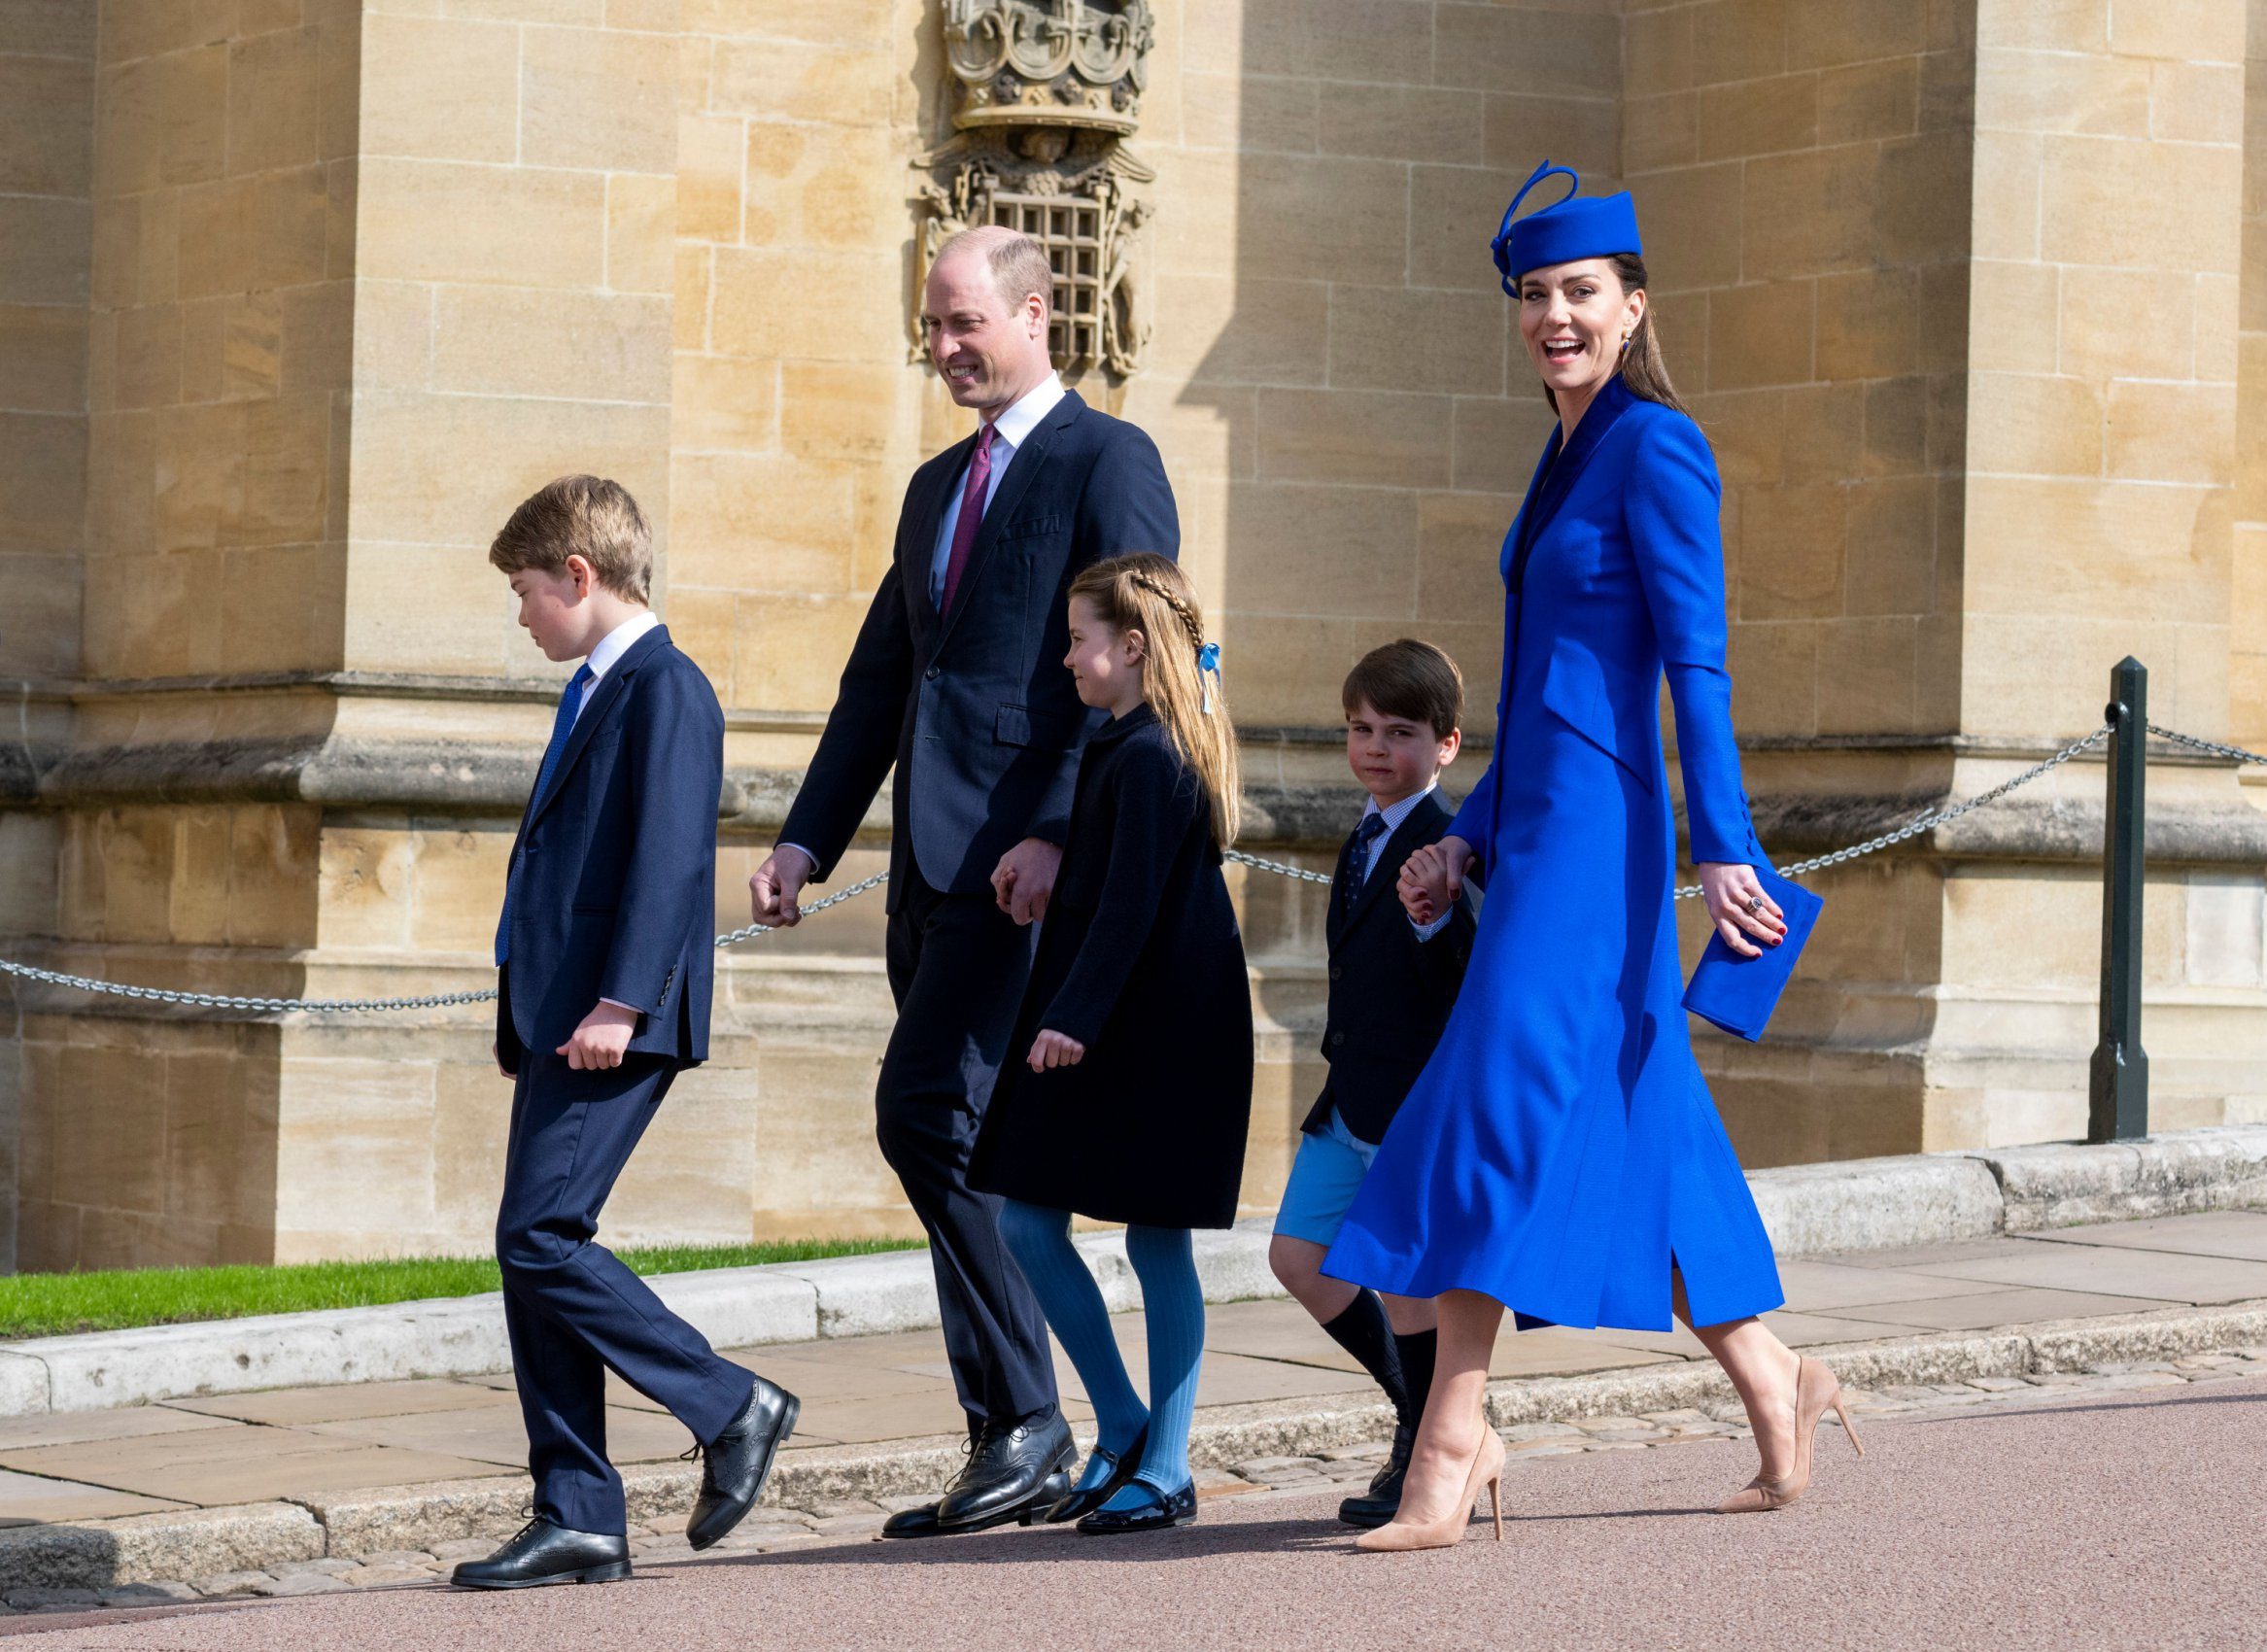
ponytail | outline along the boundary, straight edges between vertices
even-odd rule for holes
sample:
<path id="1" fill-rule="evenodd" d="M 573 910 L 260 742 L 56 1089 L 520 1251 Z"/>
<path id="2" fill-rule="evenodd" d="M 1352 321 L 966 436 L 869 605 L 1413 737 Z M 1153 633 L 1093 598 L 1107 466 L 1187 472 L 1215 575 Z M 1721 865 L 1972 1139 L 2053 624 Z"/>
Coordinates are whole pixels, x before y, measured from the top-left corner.
<path id="1" fill-rule="evenodd" d="M 1205 641 L 1201 611 L 1188 578 L 1173 561 L 1153 553 L 1135 553 L 1101 561 L 1076 576 L 1068 595 L 1085 599 L 1105 622 L 1120 633 L 1140 631 L 1148 643 L 1142 666 L 1144 696 L 1164 728 L 1176 751 L 1208 794 L 1213 840 L 1223 850 L 1233 843 L 1239 827 L 1240 782 L 1236 737 L 1219 686 L 1217 645 Z"/>

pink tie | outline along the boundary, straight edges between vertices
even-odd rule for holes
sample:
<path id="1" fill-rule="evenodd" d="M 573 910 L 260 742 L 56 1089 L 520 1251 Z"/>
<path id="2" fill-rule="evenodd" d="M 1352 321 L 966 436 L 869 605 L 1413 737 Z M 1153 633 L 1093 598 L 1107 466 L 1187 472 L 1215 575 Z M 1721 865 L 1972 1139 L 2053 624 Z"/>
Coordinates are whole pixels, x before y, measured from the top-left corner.
<path id="1" fill-rule="evenodd" d="M 991 452 L 996 430 L 987 422 L 980 431 L 969 470 L 945 569 L 940 614 L 950 615 L 957 588 L 971 556 L 985 506 L 992 465 Z"/>

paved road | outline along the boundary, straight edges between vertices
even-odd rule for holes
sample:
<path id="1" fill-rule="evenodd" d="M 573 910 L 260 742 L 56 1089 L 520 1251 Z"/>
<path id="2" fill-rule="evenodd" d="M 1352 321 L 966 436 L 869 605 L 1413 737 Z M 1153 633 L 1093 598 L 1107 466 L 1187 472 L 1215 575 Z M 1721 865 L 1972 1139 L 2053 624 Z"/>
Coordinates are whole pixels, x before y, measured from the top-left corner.
<path id="1" fill-rule="evenodd" d="M 1414 1557 L 1361 1556 L 1326 1518 L 1335 1494 L 1281 1491 L 1216 1499 L 1197 1528 L 1158 1537 L 1102 1543 L 1058 1532 L 1005 1532 L 942 1544 L 847 1543 L 648 1569 L 627 1584 L 486 1597 L 419 1588 L 134 1615 L 130 1620 L 23 1618 L 0 1625 L 30 1652 L 644 1652 L 659 1647 L 907 1648 L 1242 1648 L 1323 1652 L 1372 1646 L 1572 1652 L 1610 1648 L 2055 1648 L 2255 1647 L 2267 1641 L 2267 1543 L 2260 1531 L 2267 1476 L 2267 1379 L 1877 1420 L 1862 1462 L 1831 1428 L 1821 1433 L 1822 1478 L 1805 1502 L 1777 1515 L 1727 1519 L 1702 1512 L 1749 1472 L 1748 1447 L 1722 1442 L 1530 1459 L 1507 1477 L 1508 1540 L 1498 1547 L 1478 1528 L 1458 1550 Z"/>

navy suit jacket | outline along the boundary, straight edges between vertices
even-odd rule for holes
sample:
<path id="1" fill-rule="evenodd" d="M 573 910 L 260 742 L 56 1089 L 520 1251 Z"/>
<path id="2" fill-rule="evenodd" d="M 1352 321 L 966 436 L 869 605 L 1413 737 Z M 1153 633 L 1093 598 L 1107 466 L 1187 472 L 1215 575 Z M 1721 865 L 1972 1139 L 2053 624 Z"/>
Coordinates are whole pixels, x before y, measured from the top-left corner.
<path id="1" fill-rule="evenodd" d="M 1351 1133 L 1363 1141 L 1380 1142 L 1441 1035 L 1460 990 L 1476 932 L 1476 911 L 1470 887 L 1463 891 L 1442 929 L 1421 942 L 1397 896 L 1399 871 L 1416 848 L 1436 843 L 1450 826 L 1451 815 L 1434 795 L 1423 798 L 1391 835 L 1350 910 L 1339 898 L 1350 869 L 1353 840 L 1342 848 L 1332 885 L 1326 931 L 1329 955 L 1328 1019 L 1321 1049 L 1330 1067 L 1329 1079 L 1301 1125 L 1307 1133 L 1322 1129 L 1334 1106 Z"/>
<path id="2" fill-rule="evenodd" d="M 1155 446 L 1144 431 L 1088 406 L 1071 391 L 1017 448 L 983 517 L 950 617 L 940 617 L 927 589 L 941 519 L 976 443 L 974 434 L 920 465 L 906 492 L 893 554 L 841 679 L 837 702 L 780 837 L 815 857 L 817 881 L 829 878 L 894 763 L 889 908 L 896 911 L 913 865 L 930 887 L 950 894 L 981 894 L 1004 852 L 1027 837 L 1065 841 L 1080 751 L 1104 715 L 1084 707 L 1061 660 L 1068 648 L 1066 600 L 1071 579 L 1095 561 L 1137 550 L 1178 555 L 1178 510 Z"/>
<path id="3" fill-rule="evenodd" d="M 504 1068 L 516 1071 L 522 1050 L 556 1050 L 602 997 L 641 1012 L 629 1049 L 691 1065 L 705 1059 L 713 976 L 715 844 L 722 778 L 723 716 L 716 696 L 701 670 L 657 627 L 633 644 L 594 687 L 544 793 L 530 800 L 511 854 L 517 875 L 498 1018 L 498 1053 Z"/>

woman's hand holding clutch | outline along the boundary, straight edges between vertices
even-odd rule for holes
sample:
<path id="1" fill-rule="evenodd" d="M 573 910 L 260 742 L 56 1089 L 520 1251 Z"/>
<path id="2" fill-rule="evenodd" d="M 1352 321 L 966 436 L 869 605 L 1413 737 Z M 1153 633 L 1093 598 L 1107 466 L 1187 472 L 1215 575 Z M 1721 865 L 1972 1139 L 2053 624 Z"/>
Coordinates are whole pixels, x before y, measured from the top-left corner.
<path id="1" fill-rule="evenodd" d="M 1762 946 L 1777 946 L 1788 931 L 1782 908 L 1765 892 L 1752 867 L 1743 863 L 1700 863 L 1698 868 L 1704 899 L 1715 929 L 1735 954 L 1744 957 L 1761 956 Z"/>
<path id="2" fill-rule="evenodd" d="M 1396 891 L 1413 923 L 1428 925 L 1447 913 L 1461 894 L 1463 876 L 1476 854 L 1470 843 L 1453 835 L 1413 851 L 1402 866 Z"/>

